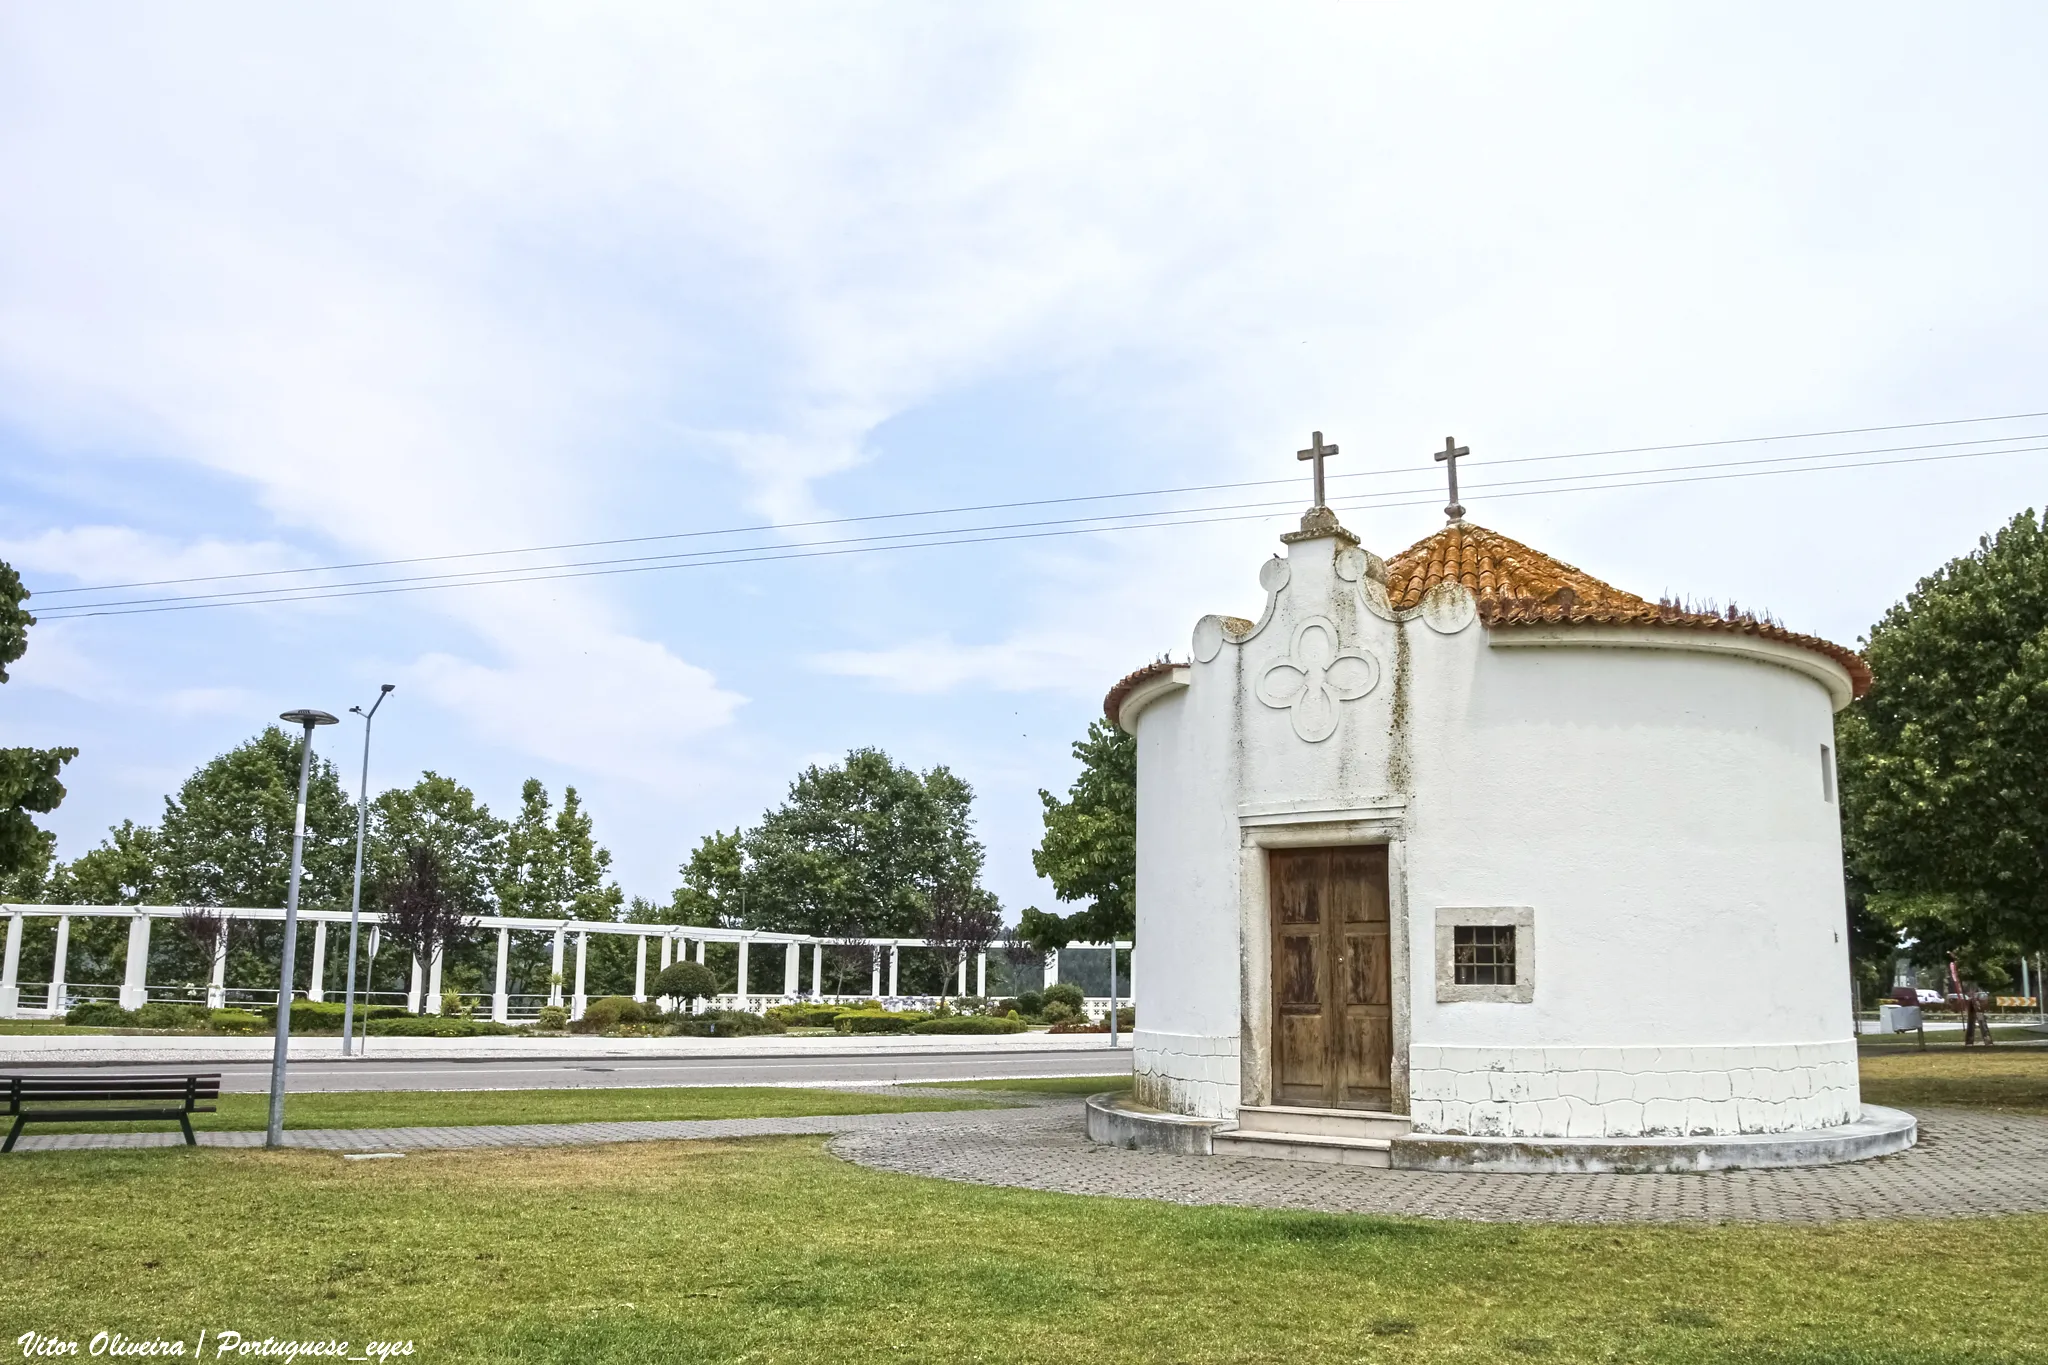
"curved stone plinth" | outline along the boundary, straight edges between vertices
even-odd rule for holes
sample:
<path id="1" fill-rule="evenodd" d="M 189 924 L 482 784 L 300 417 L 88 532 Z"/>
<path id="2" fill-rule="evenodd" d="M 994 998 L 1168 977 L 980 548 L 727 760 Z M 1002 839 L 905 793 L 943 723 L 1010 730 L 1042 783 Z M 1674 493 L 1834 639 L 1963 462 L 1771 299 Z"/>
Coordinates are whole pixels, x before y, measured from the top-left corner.
<path id="1" fill-rule="evenodd" d="M 1859 1122 L 1822 1129 L 1709 1137 L 1634 1137 L 1561 1139 L 1412 1135 L 1393 1140 L 1390 1160 L 1394 1169 L 1449 1172 L 1646 1174 L 1829 1165 L 1903 1152 L 1917 1141 L 1917 1121 L 1905 1112 L 1864 1104 Z"/>
<path id="2" fill-rule="evenodd" d="M 1212 1155 L 1212 1134 L 1229 1121 L 1218 1119 L 1205 1119 L 1156 1109 L 1140 1104 L 1123 1092 L 1105 1092 L 1088 1097 L 1085 1106 L 1085 1133 L 1094 1141 L 1119 1148 L 1158 1151 L 1190 1155 Z"/>

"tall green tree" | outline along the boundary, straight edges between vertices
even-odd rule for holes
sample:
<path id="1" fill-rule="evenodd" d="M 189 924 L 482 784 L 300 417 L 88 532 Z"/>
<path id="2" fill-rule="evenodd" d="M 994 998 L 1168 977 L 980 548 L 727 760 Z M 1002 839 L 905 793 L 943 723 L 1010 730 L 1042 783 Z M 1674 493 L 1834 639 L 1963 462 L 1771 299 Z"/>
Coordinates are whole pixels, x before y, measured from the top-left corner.
<path id="1" fill-rule="evenodd" d="M 439 892 L 464 916 L 496 913 L 498 885 L 503 875 L 508 829 L 471 790 L 453 779 L 428 770 L 410 788 L 386 790 L 371 801 L 371 868 L 367 875 L 378 893 L 408 877 L 416 877 L 418 868 L 408 852 L 421 846 L 433 850 Z"/>
<path id="2" fill-rule="evenodd" d="M 123 819 L 100 844 L 70 862 L 53 868 L 42 898 L 51 904 L 163 904 L 171 900 L 164 890 L 163 854 L 157 828 Z"/>
<path id="3" fill-rule="evenodd" d="M 1041 951 L 1051 951 L 1073 941 L 1100 941 L 1131 936 L 1135 929 L 1136 843 L 1136 739 L 1104 719 L 1097 719 L 1071 750 L 1083 767 L 1063 800 L 1041 789 L 1045 834 L 1032 859 L 1036 871 L 1050 881 L 1062 902 L 1087 901 L 1086 908 L 1064 916 L 1029 908 L 1020 916 L 1019 937 Z"/>
<path id="4" fill-rule="evenodd" d="M 2048 769 L 2048 523 L 2028 510 L 1966 554 L 1926 577 L 1872 629 L 1865 651 L 1875 677 L 1869 693 L 1836 719 L 1844 828 L 1852 879 L 1868 889 L 1869 907 L 1936 952 L 1954 951 L 1979 958 L 2048 948 L 2048 803 L 2040 800 L 2041 774 Z"/>
<path id="5" fill-rule="evenodd" d="M 972 833 L 972 787 L 942 765 L 921 773 L 896 764 L 878 748 L 851 750 L 843 764 L 807 767 L 791 785 L 787 799 L 741 840 L 746 862 L 737 889 L 744 889 L 746 922 L 754 926 L 827 936 L 921 934 L 939 888 L 954 888 L 964 895 L 978 889 L 985 851 Z M 711 840 L 699 851 L 712 855 Z"/>
<path id="6" fill-rule="evenodd" d="M 625 899 L 619 887 L 608 879 L 613 855 L 595 841 L 591 818 L 583 809 L 575 787 L 565 788 L 562 807 L 556 811 L 542 782 L 530 778 L 523 784 L 521 810 L 507 829 L 497 893 L 503 914 L 546 918 L 615 919 Z"/>
<path id="7" fill-rule="evenodd" d="M 77 756 L 77 748 L 0 747 L 0 878 L 13 879 L 47 866 L 54 850 L 49 836 L 35 824 L 32 815 L 53 812 L 66 794 L 59 776 L 64 765 Z M 27 631 L 36 621 L 23 605 L 30 595 L 12 566 L 0 561 L 0 685 L 10 680 L 6 667 L 21 658 L 27 649 Z"/>
<path id="8" fill-rule="evenodd" d="M 300 762 L 300 737 L 273 726 L 200 768 L 167 802 L 158 838 L 164 890 L 173 902 L 238 907 L 275 907 L 285 904 L 290 867 Z M 355 813 L 331 763 L 315 751 L 309 780 L 301 903 L 313 907 L 346 904 L 353 872 Z"/>
<path id="9" fill-rule="evenodd" d="M 729 833 L 720 831 L 704 836 L 680 868 L 681 880 L 664 917 L 665 922 L 730 928 L 744 923 L 746 857 L 742 831 L 737 827 Z"/>

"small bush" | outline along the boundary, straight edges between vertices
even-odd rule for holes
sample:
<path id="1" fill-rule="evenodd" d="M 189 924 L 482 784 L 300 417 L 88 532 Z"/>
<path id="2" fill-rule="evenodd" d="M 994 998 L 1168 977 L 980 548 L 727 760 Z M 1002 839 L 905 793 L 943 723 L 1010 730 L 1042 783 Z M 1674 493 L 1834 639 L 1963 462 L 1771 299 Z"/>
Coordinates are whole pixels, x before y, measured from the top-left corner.
<path id="1" fill-rule="evenodd" d="M 821 1004 L 813 1002 L 797 1002 L 770 1007 L 765 1013 L 767 1017 L 789 1027 L 830 1028 L 835 1025 L 837 1017 L 847 1010 L 845 1006 Z"/>
<path id="2" fill-rule="evenodd" d="M 588 1004 L 582 1018 L 568 1025 L 572 1032 L 588 1034 L 605 1032 L 623 1025 L 635 1025 L 645 1022 L 658 1013 L 625 996 L 607 996 Z"/>
<path id="3" fill-rule="evenodd" d="M 104 1027 L 138 1027 L 135 1013 L 123 1009 L 113 1002 L 105 1001 L 87 1001 L 72 1007 L 65 1015 L 66 1023 L 75 1026 Z"/>
<path id="4" fill-rule="evenodd" d="M 728 1010 L 713 1010 L 697 1016 L 680 1015 L 670 1017 L 674 1020 L 664 1031 L 673 1036 L 718 1037 L 753 1036 L 785 1032 L 785 1026 L 777 1021 L 748 1011 Z"/>
<path id="5" fill-rule="evenodd" d="M 560 1006 L 548 1005 L 540 1009 L 536 1027 L 543 1031 L 558 1032 L 566 1030 L 569 1022 L 568 1010 Z"/>
<path id="6" fill-rule="evenodd" d="M 838 1032 L 849 1034 L 888 1034 L 909 1032 L 913 1026 L 926 1020 L 928 1016 L 920 1012 L 912 1011 L 895 1012 L 880 1010 L 844 1011 L 837 1016 L 834 1026 Z"/>
<path id="7" fill-rule="evenodd" d="M 1012 1003 L 1012 1007 L 1023 1016 L 1036 1016 L 1042 1013 L 1045 1005 L 1045 998 L 1042 992 L 1032 991 L 1024 991 Z"/>
<path id="8" fill-rule="evenodd" d="M 294 1034 L 303 1033 L 340 1032 L 347 1002 L 339 1000 L 315 1001 L 295 999 L 291 1007 L 291 1029 Z M 409 1013 L 403 1006 L 391 1004 L 372 1005 L 359 1000 L 355 1009 L 356 1020 L 404 1017 L 409 1017 Z M 263 1006 L 257 1012 L 267 1027 L 275 1027 L 276 1008 L 273 1004 Z"/>
<path id="9" fill-rule="evenodd" d="M 1018 1020 L 977 1015 L 965 1015 L 949 1018 L 934 1018 L 912 1025 L 908 1031 L 919 1035 L 1006 1034 L 1025 1031 L 1027 1026 Z"/>
<path id="10" fill-rule="evenodd" d="M 207 1021 L 210 1028 L 223 1033 L 251 1033 L 263 1031 L 266 1026 L 263 1019 L 255 1013 L 246 1010 L 225 1008 L 211 1011 Z"/>
<path id="11" fill-rule="evenodd" d="M 1079 987 L 1069 983 L 1059 983 L 1046 988 L 1043 993 L 1043 999 L 1047 1007 L 1056 1002 L 1066 1003 L 1077 1015 L 1083 1011 L 1084 995 Z"/>
<path id="12" fill-rule="evenodd" d="M 366 1032 L 380 1036 L 454 1037 L 507 1035 L 516 1032 L 514 1028 L 491 1021 L 462 1017 L 432 1016 L 408 1016 L 370 1021 Z"/>
<path id="13" fill-rule="evenodd" d="M 650 993 L 658 997 L 668 997 L 686 1001 L 717 996 L 719 992 L 716 978 L 706 965 L 683 960 L 661 970 L 654 978 Z"/>
<path id="14" fill-rule="evenodd" d="M 134 1020 L 138 1027 L 154 1029 L 194 1029 L 206 1027 L 208 1012 L 205 1006 L 163 1001 L 145 1003 L 134 1012 Z"/>
<path id="15" fill-rule="evenodd" d="M 1051 1000 L 1044 1007 L 1041 1016 L 1046 1023 L 1057 1025 L 1066 1024 L 1082 1018 L 1082 1012 L 1076 1007 L 1070 1006 L 1065 1000 Z"/>

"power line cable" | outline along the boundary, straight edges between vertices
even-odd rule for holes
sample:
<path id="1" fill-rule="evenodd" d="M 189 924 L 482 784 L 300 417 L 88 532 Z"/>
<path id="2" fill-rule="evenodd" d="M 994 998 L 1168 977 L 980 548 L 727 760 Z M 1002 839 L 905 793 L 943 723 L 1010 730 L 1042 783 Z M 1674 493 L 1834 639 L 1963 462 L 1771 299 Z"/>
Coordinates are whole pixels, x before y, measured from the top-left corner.
<path id="1" fill-rule="evenodd" d="M 1057 522 L 1058 529 L 1021 530 L 1004 534 L 962 534 L 950 539 L 818 548 L 804 547 L 768 554 L 769 547 L 727 552 L 723 558 L 698 558 L 688 562 L 634 563 L 609 567 L 575 568 L 568 566 L 535 572 L 514 569 L 502 571 L 506 576 L 482 580 L 426 582 L 392 579 L 392 586 L 320 586 L 267 590 L 292 596 L 242 597 L 236 600 L 154 599 L 140 605 L 88 604 L 53 608 L 49 619 L 73 619 L 287 603 L 608 576 L 669 570 L 877 553 L 895 550 L 992 543 L 1179 526 L 1276 519 L 1286 512 L 1258 511 L 1226 515 L 1187 517 L 1128 525 L 1077 526 Z M 1502 499 L 1812 473 L 1837 472 L 2048 450 L 2048 445 L 1996 451 L 1965 451 L 1823 466 L 1739 470 L 1653 479 L 1628 478 L 1613 483 L 1520 489 L 1492 495 Z M 1397 496 L 1391 493 L 1338 500 L 1345 509 L 1382 510 L 1433 504 L 1435 496 L 1394 503 L 1370 499 Z"/>
<path id="2" fill-rule="evenodd" d="M 1290 484 L 1294 479 L 1278 478 L 1038 499 L 690 531 L 325 565 L 38 590 L 36 595 L 43 598 L 132 589 L 291 576 L 588 549 L 675 540 L 802 530 L 860 523 L 1209 492 Z M 1472 466 L 1500 466 L 1794 440 L 2018 420 L 2048 416 L 2048 412 L 2037 412 L 1683 443 L 1470 462 Z M 1409 472 L 1403 469 L 1332 472 L 1331 481 L 1396 477 Z M 1952 445 L 2035 439 L 2027 435 L 1938 444 Z"/>

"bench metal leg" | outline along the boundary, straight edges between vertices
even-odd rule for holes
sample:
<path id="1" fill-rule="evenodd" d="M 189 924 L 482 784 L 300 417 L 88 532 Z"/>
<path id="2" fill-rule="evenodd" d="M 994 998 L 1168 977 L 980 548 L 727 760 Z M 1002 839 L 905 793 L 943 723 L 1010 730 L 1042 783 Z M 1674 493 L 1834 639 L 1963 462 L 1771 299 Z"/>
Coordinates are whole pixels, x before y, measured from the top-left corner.
<path id="1" fill-rule="evenodd" d="M 180 1114 L 178 1120 L 183 1131 L 186 1146 L 196 1146 L 196 1139 L 188 1115 Z"/>
<path id="2" fill-rule="evenodd" d="M 26 1121 L 27 1115 L 17 1115 L 4 1144 L 0 1146 L 0 1154 L 11 1153 Z"/>

